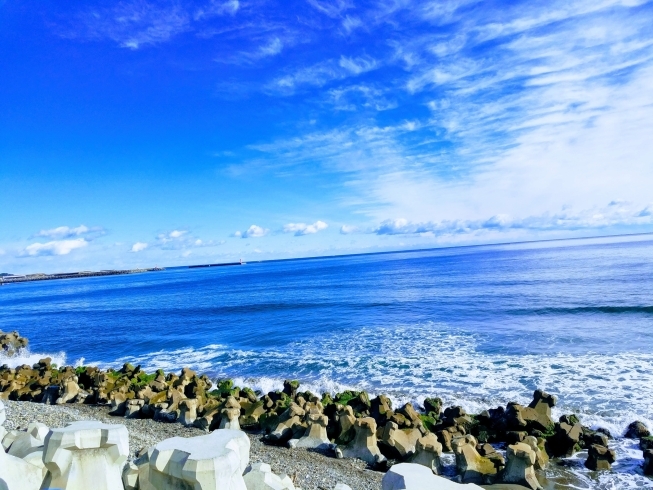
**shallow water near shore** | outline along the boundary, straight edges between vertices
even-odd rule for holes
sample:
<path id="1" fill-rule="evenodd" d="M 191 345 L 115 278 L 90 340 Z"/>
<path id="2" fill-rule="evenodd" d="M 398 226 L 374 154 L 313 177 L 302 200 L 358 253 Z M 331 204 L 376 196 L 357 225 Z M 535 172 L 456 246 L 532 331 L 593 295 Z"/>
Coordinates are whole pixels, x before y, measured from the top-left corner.
<path id="1" fill-rule="evenodd" d="M 218 377 L 235 377 L 237 381 L 267 391 L 279 388 L 283 378 L 298 378 L 314 392 L 352 387 L 390 394 L 397 403 L 437 395 L 472 412 L 513 401 L 528 402 L 535 388 L 545 389 L 560 398 L 554 414 L 577 412 L 585 425 L 607 428 L 619 436 L 629 422 L 639 418 L 653 428 L 653 240 L 612 242 L 580 241 L 442 249 L 438 250 L 247 264 L 241 267 L 198 269 L 178 268 L 144 274 L 19 284 L 0 287 L 0 330 L 18 330 L 30 339 L 31 353 L 11 363 L 32 363 L 47 353 L 58 362 L 96 364 L 106 367 L 130 361 L 149 369 L 177 370 L 187 365 Z M 634 441 L 612 441 L 619 458 L 612 471 L 596 475 L 584 468 L 578 458 L 546 472 L 552 482 L 562 480 L 576 488 L 652 488 L 653 481 L 640 474 L 641 454 Z"/>

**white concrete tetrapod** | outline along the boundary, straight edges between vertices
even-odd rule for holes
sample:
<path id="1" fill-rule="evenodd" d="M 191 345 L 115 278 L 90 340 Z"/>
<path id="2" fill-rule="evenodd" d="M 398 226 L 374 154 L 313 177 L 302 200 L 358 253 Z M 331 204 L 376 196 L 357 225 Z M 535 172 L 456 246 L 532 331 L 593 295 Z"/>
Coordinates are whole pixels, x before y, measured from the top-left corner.
<path id="1" fill-rule="evenodd" d="M 123 483 L 125 490 L 139 490 L 138 479 L 138 467 L 132 462 L 128 462 L 125 466 L 123 470 L 122 477 Z"/>
<path id="2" fill-rule="evenodd" d="M 164 440 L 148 450 L 146 454 L 135 460 L 138 467 L 138 484 L 140 490 L 175 490 L 179 489 L 206 490 L 247 490 L 242 475 L 249 462 L 250 441 L 247 435 L 242 431 L 226 429 L 219 429 L 208 435 L 190 438 L 176 437 Z"/>
<path id="3" fill-rule="evenodd" d="M 35 422 L 29 424 L 27 431 L 22 433 L 16 438 L 7 452 L 13 456 L 20 458 L 24 458 L 30 453 L 42 450 L 46 436 L 49 432 L 49 428 L 44 424 Z"/>
<path id="4" fill-rule="evenodd" d="M 18 438 L 25 433 L 22 431 L 16 430 L 12 430 L 5 433 L 2 439 L 2 447 L 6 453 L 9 450 L 11 446 L 17 438 Z"/>
<path id="5" fill-rule="evenodd" d="M 0 450 L 0 490 L 38 490 L 42 488 L 45 472 L 44 468 L 35 465 L 14 456 L 8 454 Z"/>
<path id="6" fill-rule="evenodd" d="M 6 412 L 4 404 L 0 399 L 0 426 L 3 425 L 6 419 Z"/>
<path id="7" fill-rule="evenodd" d="M 419 464 L 401 463 L 392 466 L 382 479 L 382 490 L 483 490 L 475 484 L 460 484 L 439 476 L 433 474 L 431 470 L 425 466 Z"/>
<path id="8" fill-rule="evenodd" d="M 246 486 L 247 490 L 295 490 L 294 484 L 292 482 L 287 476 L 279 476 L 273 473 L 269 464 L 263 463 L 256 463 L 248 468 L 243 478 Z"/>
<path id="9" fill-rule="evenodd" d="M 68 424 L 65 428 L 52 429 L 46 438 L 43 461 L 49 472 L 44 483 L 44 488 L 67 490 L 123 490 L 121 475 L 123 466 L 129 453 L 128 433 L 125 425 L 107 424 L 96 421 L 79 421 Z"/>

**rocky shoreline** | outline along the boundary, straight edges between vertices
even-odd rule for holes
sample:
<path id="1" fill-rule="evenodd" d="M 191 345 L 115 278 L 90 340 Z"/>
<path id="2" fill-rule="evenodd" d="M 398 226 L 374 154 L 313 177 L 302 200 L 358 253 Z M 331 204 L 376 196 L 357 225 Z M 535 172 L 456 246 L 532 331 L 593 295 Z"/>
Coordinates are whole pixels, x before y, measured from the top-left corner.
<path id="1" fill-rule="evenodd" d="M 406 481 L 406 472 L 427 470 L 431 476 L 446 474 L 452 481 L 491 488 L 561 488 L 547 484 L 544 469 L 582 451 L 587 451 L 586 467 L 593 471 L 609 471 L 617 456 L 610 446 L 612 436 L 606 429 L 590 430 L 573 414 L 562 415 L 557 422 L 551 418 L 551 410 L 557 403 L 556 397 L 540 390 L 535 390 L 531 404 L 524 406 L 513 402 L 470 415 L 458 406 L 445 407 L 439 398 L 426 398 L 422 407 L 410 403 L 394 408 L 390 399 L 382 394 L 372 398 L 364 391 L 315 394 L 302 390 L 299 381 L 288 380 L 276 391 L 261 393 L 246 387 L 236 387 L 231 380 L 212 380 L 187 368 L 178 373 L 146 372 L 127 363 L 117 370 L 104 370 L 89 366 L 57 367 L 47 357 L 32 366 L 0 367 L 0 400 L 6 400 L 7 423 L 1 433 L 3 446 L 10 455 L 15 441 L 35 431 L 44 437 L 48 430 L 91 418 L 106 424 L 124 424 L 129 435 L 129 448 L 125 457 L 134 475 L 140 475 L 149 462 L 134 466 L 148 451 L 172 437 L 199 438 L 222 431 L 246 432 L 249 442 L 248 462 L 270 464 L 272 473 L 291 475 L 292 483 L 304 489 L 331 489 L 337 484 L 347 485 L 354 489 L 409 488 L 389 485 L 388 480 Z M 624 437 L 639 439 L 644 458 L 644 474 L 653 474 L 653 439 L 642 422 L 633 422 Z M 28 342 L 16 333 L 0 333 L 0 346 L 7 352 L 19 352 Z M 44 425 L 38 430 L 28 424 L 35 422 Z M 31 447 L 43 447 L 36 437 Z"/>

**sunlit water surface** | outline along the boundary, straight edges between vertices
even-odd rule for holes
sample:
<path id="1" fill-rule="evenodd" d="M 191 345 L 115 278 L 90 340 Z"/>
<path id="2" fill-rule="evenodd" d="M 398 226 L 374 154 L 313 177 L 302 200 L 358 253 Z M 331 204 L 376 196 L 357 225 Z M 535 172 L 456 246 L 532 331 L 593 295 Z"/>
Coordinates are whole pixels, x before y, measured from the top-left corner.
<path id="1" fill-rule="evenodd" d="M 0 330 L 18 330 L 30 339 L 30 353 L 9 363 L 32 363 L 47 353 L 60 362 L 116 366 L 127 361 L 152 369 L 176 370 L 187 365 L 218 377 L 230 376 L 266 391 L 279 388 L 283 378 L 298 378 L 314 392 L 352 387 L 391 394 L 397 404 L 409 400 L 419 403 L 425 396 L 437 396 L 473 411 L 514 401 L 528 402 L 537 387 L 559 395 L 556 414 L 577 412 L 585 424 L 605 427 L 619 436 L 631 420 L 639 419 L 653 427 L 653 241 L 596 244 L 576 241 L 541 244 L 477 247 L 247 264 L 243 266 L 202 269 L 179 268 L 143 274 L 9 285 L 0 288 Z M 580 460 L 570 463 L 579 488 L 651 488 L 653 482 L 641 475 L 642 455 L 633 441 L 615 440 L 619 460 L 612 472 L 596 475 L 585 470 Z M 554 481 L 558 474 L 554 468 L 549 475 Z"/>

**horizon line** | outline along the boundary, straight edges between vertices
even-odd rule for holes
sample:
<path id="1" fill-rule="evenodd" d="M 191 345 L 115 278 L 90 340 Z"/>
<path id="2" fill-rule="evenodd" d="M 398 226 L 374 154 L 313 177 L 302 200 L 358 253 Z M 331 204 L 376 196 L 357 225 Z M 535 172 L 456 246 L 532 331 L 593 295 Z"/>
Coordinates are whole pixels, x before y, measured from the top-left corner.
<path id="1" fill-rule="evenodd" d="M 421 252 L 435 250 L 441 250 L 496 246 L 557 242 L 570 241 L 578 241 L 605 238 L 617 238 L 643 236 L 651 235 L 653 238 L 653 231 L 651 232 L 633 233 L 629 233 L 610 235 L 601 235 L 581 237 L 559 238 L 532 240 L 526 240 L 511 242 L 504 242 L 462 245 L 396 250 L 340 254 L 311 256 L 307 257 L 299 257 L 272 259 L 256 260 L 247 260 L 247 263 L 262 263 L 288 261 L 308 260 L 360 256 L 400 253 Z M 176 266 L 164 267 L 167 269 L 188 268 L 193 264 Z"/>

